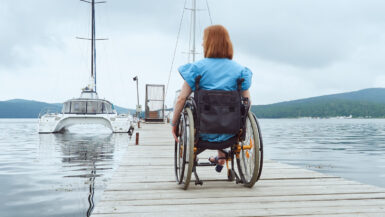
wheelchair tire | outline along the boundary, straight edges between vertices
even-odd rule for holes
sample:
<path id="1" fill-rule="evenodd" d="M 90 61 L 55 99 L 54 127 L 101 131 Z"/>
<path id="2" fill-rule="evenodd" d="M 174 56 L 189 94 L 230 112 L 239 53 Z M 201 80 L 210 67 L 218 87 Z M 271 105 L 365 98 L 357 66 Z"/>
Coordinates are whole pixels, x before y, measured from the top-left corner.
<path id="1" fill-rule="evenodd" d="M 250 110 L 246 122 L 246 135 L 245 139 L 241 144 L 241 150 L 239 156 L 236 161 L 237 161 L 237 166 L 239 173 L 241 179 L 245 187 L 251 188 L 255 183 L 258 179 L 260 170 L 260 164 L 261 154 L 260 150 L 261 144 L 258 127 L 255 119 L 253 114 Z M 243 149 L 244 146 L 251 146 L 251 149 Z"/>
<path id="2" fill-rule="evenodd" d="M 259 121 L 257 119 L 256 115 L 253 113 L 254 118 L 256 122 L 257 127 L 259 136 L 260 144 L 259 152 L 260 156 L 259 172 L 258 174 L 257 181 L 259 180 L 262 173 L 263 163 L 263 141 L 262 134 L 260 128 Z"/>
<path id="3" fill-rule="evenodd" d="M 179 142 L 175 141 L 174 158 L 174 163 L 175 175 L 177 183 L 180 184 L 182 183 L 183 179 L 185 164 L 184 165 L 185 154 L 184 143 L 184 136 L 185 126 L 184 115 L 182 114 L 177 124 L 177 130 L 178 132 L 177 137 L 178 135 Z"/>
<path id="4" fill-rule="evenodd" d="M 183 110 L 180 121 L 179 125 L 180 129 L 179 143 L 175 143 L 175 148 L 174 163 L 177 183 L 181 185 L 182 188 L 186 190 L 188 188 L 191 178 L 193 168 L 194 164 L 194 138 L 195 132 L 193 115 L 191 109 L 187 107 Z"/>

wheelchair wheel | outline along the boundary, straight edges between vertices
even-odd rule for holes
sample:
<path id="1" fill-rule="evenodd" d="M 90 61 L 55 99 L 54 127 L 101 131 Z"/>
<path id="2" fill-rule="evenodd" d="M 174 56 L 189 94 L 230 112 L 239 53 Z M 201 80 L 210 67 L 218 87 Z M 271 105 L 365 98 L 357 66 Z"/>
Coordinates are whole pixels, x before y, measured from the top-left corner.
<path id="1" fill-rule="evenodd" d="M 240 143 L 241 149 L 239 155 L 237 159 L 237 165 L 240 177 L 244 185 L 251 188 L 255 183 L 259 177 L 260 167 L 261 151 L 260 153 L 261 142 L 258 127 L 255 119 L 253 114 L 250 110 L 246 122 L 246 131 L 245 140 Z"/>
<path id="2" fill-rule="evenodd" d="M 179 123 L 179 127 L 178 125 L 179 131 L 178 135 L 179 143 L 175 142 L 175 147 L 174 164 L 176 179 L 177 183 L 182 185 L 182 189 L 187 189 L 189 185 L 191 178 L 192 171 L 194 163 L 194 123 L 193 116 L 192 112 L 190 108 L 185 108 L 182 114 Z"/>
<path id="3" fill-rule="evenodd" d="M 257 118 L 253 112 L 253 116 L 256 122 L 257 127 L 258 131 L 259 138 L 260 144 L 259 152 L 260 158 L 259 171 L 257 179 L 257 181 L 259 180 L 262 173 L 263 163 L 263 143 L 262 134 L 260 128 L 259 123 L 257 119 Z"/>
<path id="4" fill-rule="evenodd" d="M 178 184 L 182 183 L 183 178 L 184 170 L 183 160 L 185 155 L 184 144 L 183 146 L 184 142 L 183 143 L 184 138 L 183 136 L 185 129 L 184 122 L 184 118 L 183 114 L 182 114 L 177 124 L 177 130 L 178 134 L 177 135 L 179 142 L 176 142 L 175 140 L 174 159 L 174 164 L 175 174 L 176 180 Z"/>

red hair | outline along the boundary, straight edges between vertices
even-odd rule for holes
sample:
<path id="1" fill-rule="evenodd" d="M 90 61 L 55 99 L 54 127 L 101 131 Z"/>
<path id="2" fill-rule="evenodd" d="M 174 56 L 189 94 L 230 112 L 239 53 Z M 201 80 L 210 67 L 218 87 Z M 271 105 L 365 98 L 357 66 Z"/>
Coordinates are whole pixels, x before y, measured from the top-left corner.
<path id="1" fill-rule="evenodd" d="M 207 27 L 204 31 L 203 48 L 204 46 L 204 57 L 207 58 L 225 58 L 232 59 L 233 57 L 233 49 L 232 42 L 231 42 L 229 34 L 226 28 L 221 25 L 214 25 Z"/>

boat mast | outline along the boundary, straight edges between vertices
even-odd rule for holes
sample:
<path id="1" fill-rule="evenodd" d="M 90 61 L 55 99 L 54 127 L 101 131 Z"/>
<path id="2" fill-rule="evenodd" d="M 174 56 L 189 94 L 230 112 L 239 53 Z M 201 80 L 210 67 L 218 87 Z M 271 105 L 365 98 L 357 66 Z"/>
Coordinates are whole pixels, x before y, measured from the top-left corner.
<path id="1" fill-rule="evenodd" d="M 92 12 L 91 21 L 91 77 L 93 78 L 94 82 L 94 92 L 96 92 L 96 55 L 95 36 L 95 0 L 92 0 L 91 5 L 91 14 Z"/>
<path id="2" fill-rule="evenodd" d="M 93 81 L 93 92 L 97 93 L 96 92 L 96 44 L 96 40 L 107 40 L 109 39 L 105 38 L 96 39 L 95 35 L 95 4 L 104 3 L 106 3 L 106 1 L 85 0 L 81 0 L 79 1 L 85 2 L 91 4 L 91 38 L 87 38 L 77 37 L 78 39 L 89 40 L 91 41 L 91 78 Z"/>
<path id="3" fill-rule="evenodd" d="M 192 52 L 193 62 L 195 62 L 196 46 L 195 48 L 196 34 L 196 0 L 192 0 L 192 17 L 193 27 L 193 31 L 192 38 L 193 36 L 192 48 Z"/>

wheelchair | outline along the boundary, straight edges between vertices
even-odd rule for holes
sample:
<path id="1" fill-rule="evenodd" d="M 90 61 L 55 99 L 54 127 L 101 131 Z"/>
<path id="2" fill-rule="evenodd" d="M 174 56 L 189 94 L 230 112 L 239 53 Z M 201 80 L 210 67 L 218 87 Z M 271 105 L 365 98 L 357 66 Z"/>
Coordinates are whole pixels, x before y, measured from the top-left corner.
<path id="1" fill-rule="evenodd" d="M 263 161 L 263 144 L 262 137 L 258 121 L 256 117 L 250 110 L 249 100 L 241 96 L 241 85 L 244 79 L 238 79 L 237 84 L 237 90 L 233 91 L 203 90 L 199 89 L 199 82 L 202 76 L 198 76 L 195 81 L 195 90 L 191 96 L 187 99 L 177 124 L 177 130 L 178 142 L 175 142 L 174 166 L 177 185 L 186 190 L 189 186 L 193 173 L 195 178 L 195 185 L 202 185 L 203 181 L 199 178 L 196 168 L 200 166 L 216 166 L 216 164 L 211 162 L 199 162 L 198 155 L 206 150 L 218 150 L 224 153 L 225 157 L 220 159 L 226 159 L 227 177 L 227 181 L 235 182 L 250 188 L 258 181 L 262 173 Z M 235 136 L 223 142 L 211 142 L 200 140 L 200 134 L 213 134 L 234 134 Z M 235 162 L 237 166 L 237 172 L 235 169 Z"/>

